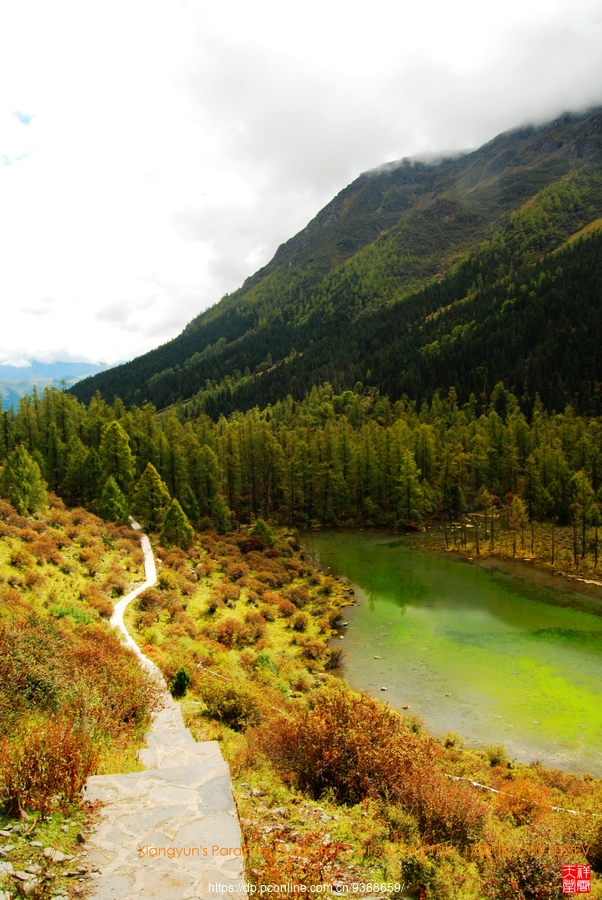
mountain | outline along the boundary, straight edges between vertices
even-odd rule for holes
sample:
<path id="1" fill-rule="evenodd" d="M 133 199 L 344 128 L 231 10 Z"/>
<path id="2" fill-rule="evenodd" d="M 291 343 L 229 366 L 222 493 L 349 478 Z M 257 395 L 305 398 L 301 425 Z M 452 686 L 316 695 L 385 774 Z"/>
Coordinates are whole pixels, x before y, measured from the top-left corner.
<path id="1" fill-rule="evenodd" d="M 314 384 L 330 379 L 340 391 L 360 381 L 398 398 L 404 393 L 418 400 L 454 383 L 461 397 L 486 393 L 501 379 L 530 406 L 538 392 L 554 409 L 574 397 L 583 410 L 596 410 L 602 371 L 597 349 L 602 338 L 600 279 L 602 204 L 602 107 L 582 114 L 566 114 L 543 126 L 530 126 L 504 133 L 474 152 L 432 163 L 402 160 L 365 173 L 339 193 L 302 231 L 279 248 L 271 262 L 246 281 L 241 288 L 195 318 L 176 339 L 130 362 L 80 382 L 70 390 L 86 402 L 98 391 L 108 400 L 118 395 L 127 403 L 150 401 L 160 408 L 182 401 L 213 416 L 272 402 L 288 394 L 300 399 Z"/>
<path id="2" fill-rule="evenodd" d="M 60 387 L 63 381 L 68 385 L 73 385 L 80 379 L 88 377 L 105 370 L 107 366 L 82 362 L 67 362 L 43 363 L 36 360 L 30 360 L 21 365 L 0 364 L 0 409 L 17 405 L 20 398 L 33 390 L 34 386 L 41 390 L 46 386 Z"/>

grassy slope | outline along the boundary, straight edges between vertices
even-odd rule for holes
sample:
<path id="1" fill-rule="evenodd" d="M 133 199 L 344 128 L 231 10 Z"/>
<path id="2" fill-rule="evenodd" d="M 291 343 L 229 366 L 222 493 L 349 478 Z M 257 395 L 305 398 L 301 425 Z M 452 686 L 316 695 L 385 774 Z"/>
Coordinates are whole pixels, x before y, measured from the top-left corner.
<path id="1" fill-rule="evenodd" d="M 31 896 L 35 899 L 79 889 L 85 874 L 65 879 L 65 872 L 77 865 L 77 860 L 54 862 L 43 856 L 44 846 L 75 856 L 80 846 L 75 836 L 86 827 L 86 814 L 79 801 L 78 791 L 91 767 L 100 774 L 136 769 L 135 752 L 147 727 L 155 696 L 132 653 L 124 648 L 108 626 L 114 598 L 144 579 L 143 558 L 136 535 L 129 529 L 110 525 L 83 510 L 67 511 L 61 501 L 51 496 L 49 509 L 32 517 L 21 517 L 4 501 L 0 501 L 0 828 L 11 835 L 0 842 L 13 848 L 2 857 L 17 871 L 40 865 L 40 880 Z M 0 873 L 0 884 L 19 894 L 23 887 L 9 873 Z"/>
<path id="2" fill-rule="evenodd" d="M 602 866 L 602 831 L 591 813 L 601 807 L 601 783 L 534 766 L 514 766 L 506 760 L 502 749 L 490 748 L 488 754 L 462 750 L 460 738 L 450 735 L 444 747 L 421 733 L 420 722 L 405 716 L 408 739 L 434 752 L 436 770 L 454 776 L 467 777 L 501 790 L 499 795 L 482 792 L 486 821 L 480 836 L 467 848 L 429 837 L 415 807 L 387 801 L 378 792 L 352 804 L 341 802 L 335 783 L 318 795 L 302 787 L 293 769 L 282 770 L 270 748 L 277 743 L 283 724 L 299 717 L 306 731 L 316 727 L 316 707 L 338 681 L 326 671 L 328 638 L 343 605 L 353 601 L 347 585 L 317 573 L 289 535 L 280 537 L 275 552 L 241 553 L 239 536 L 224 538 L 208 535 L 198 538 L 188 553 L 159 551 L 162 561 L 159 585 L 128 611 L 128 625 L 146 653 L 155 659 L 169 679 L 183 665 L 193 677 L 183 704 L 186 720 L 198 739 L 220 739 L 231 767 L 244 836 L 248 879 L 258 885 L 287 881 L 305 884 L 404 882 L 410 894 L 436 898 L 498 897 L 511 869 L 530 869 L 531 878 L 557 878 L 558 854 L 584 860 L 585 847 L 597 867 Z M 338 749 L 353 740 L 364 741 L 370 726 L 362 719 L 334 740 Z M 295 613 L 281 601 L 295 597 L 307 618 L 304 631 L 295 631 Z M 580 816 L 552 813 L 552 804 L 584 811 Z M 370 716 L 386 715 L 386 707 L 368 699 Z M 386 758 L 374 730 L 366 743 L 377 746 L 377 759 Z M 439 814 L 447 802 L 444 793 L 433 802 Z M 557 888 L 541 896 L 557 897 Z M 524 897 L 518 890 L 503 896 Z"/>

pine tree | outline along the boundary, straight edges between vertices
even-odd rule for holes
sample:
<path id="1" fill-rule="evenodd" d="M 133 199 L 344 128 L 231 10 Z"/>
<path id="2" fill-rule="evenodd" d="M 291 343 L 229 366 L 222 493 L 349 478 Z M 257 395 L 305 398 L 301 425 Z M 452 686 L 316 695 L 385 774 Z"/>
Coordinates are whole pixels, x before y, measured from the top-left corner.
<path id="1" fill-rule="evenodd" d="M 181 505 L 189 520 L 198 523 L 200 516 L 199 507 L 195 496 L 192 490 L 188 484 L 185 484 L 180 493 L 179 498 Z"/>
<path id="2" fill-rule="evenodd" d="M 118 522 L 126 522 L 128 514 L 127 503 L 125 496 L 119 488 L 113 476 L 110 476 L 106 482 L 100 499 L 98 508 L 100 516 L 107 521 Z"/>
<path id="3" fill-rule="evenodd" d="M 274 536 L 271 530 L 267 524 L 262 518 L 258 518 L 250 533 L 261 538 L 269 547 L 273 547 L 275 542 Z"/>
<path id="4" fill-rule="evenodd" d="M 194 531 L 177 499 L 173 499 L 165 516 L 162 529 L 160 535 L 160 542 L 165 547 L 175 546 L 184 547 L 191 541 L 194 536 Z"/>
<path id="5" fill-rule="evenodd" d="M 84 502 L 86 506 L 93 505 L 99 498 L 101 492 L 102 478 L 103 477 L 101 460 L 99 454 L 96 449 L 93 447 L 88 450 L 83 466 L 83 490 Z"/>
<path id="6" fill-rule="evenodd" d="M 132 503 L 132 512 L 148 530 L 159 531 L 170 503 L 170 494 L 165 484 L 152 463 L 148 463 L 139 481 L 135 488 Z"/>
<path id="7" fill-rule="evenodd" d="M 76 506 L 84 503 L 85 464 L 87 456 L 87 451 L 80 439 L 76 436 L 72 436 L 69 441 L 67 448 L 64 479 L 61 487 L 61 491 L 71 506 Z"/>
<path id="8" fill-rule="evenodd" d="M 4 465 L 0 479 L 0 492 L 2 496 L 9 500 L 16 510 L 23 515 L 44 507 L 46 503 L 46 486 L 37 463 L 30 455 L 21 443 L 9 454 Z"/>
<path id="9" fill-rule="evenodd" d="M 401 452 L 400 469 L 398 481 L 398 511 L 400 518 L 404 521 L 421 521 L 425 511 L 425 503 L 424 490 L 420 483 L 418 470 L 412 452 L 406 449 Z"/>
<path id="10" fill-rule="evenodd" d="M 129 444 L 129 439 L 127 434 L 118 422 L 114 421 L 105 428 L 99 450 L 99 454 L 102 462 L 104 478 L 113 476 L 120 489 L 127 497 L 130 493 L 135 471 L 134 459 Z"/>

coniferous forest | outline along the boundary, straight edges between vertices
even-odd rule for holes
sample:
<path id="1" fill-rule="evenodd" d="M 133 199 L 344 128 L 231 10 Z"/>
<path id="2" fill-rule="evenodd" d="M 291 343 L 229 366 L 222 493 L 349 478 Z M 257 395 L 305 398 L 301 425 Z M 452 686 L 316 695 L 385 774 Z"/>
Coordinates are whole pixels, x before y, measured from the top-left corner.
<path id="1" fill-rule="evenodd" d="M 561 525 L 580 524 L 579 534 L 597 525 L 602 491 L 602 425 L 598 419 L 579 416 L 569 404 L 561 413 L 548 413 L 539 399 L 528 418 L 514 395 L 499 382 L 486 402 L 471 395 L 467 403 L 459 404 L 455 390 L 419 404 L 406 399 L 394 403 L 374 389 L 359 388 L 337 394 L 329 384 L 313 389 L 301 403 L 289 398 L 261 411 L 255 409 L 213 421 L 204 413 L 189 418 L 185 406 L 160 414 L 149 404 L 127 410 L 120 400 L 109 406 L 97 396 L 87 407 L 68 394 L 52 388 L 22 399 L 18 411 L 2 413 L 0 433 L 2 459 L 7 473 L 21 453 L 37 463 L 48 487 L 71 506 L 83 506 L 112 520 L 124 520 L 130 511 L 157 532 L 173 499 L 197 528 L 214 526 L 222 532 L 262 517 L 288 526 L 384 525 L 395 526 L 417 525 L 431 518 L 456 521 L 472 510 L 508 511 L 523 528 L 526 521 L 552 521 Z"/>

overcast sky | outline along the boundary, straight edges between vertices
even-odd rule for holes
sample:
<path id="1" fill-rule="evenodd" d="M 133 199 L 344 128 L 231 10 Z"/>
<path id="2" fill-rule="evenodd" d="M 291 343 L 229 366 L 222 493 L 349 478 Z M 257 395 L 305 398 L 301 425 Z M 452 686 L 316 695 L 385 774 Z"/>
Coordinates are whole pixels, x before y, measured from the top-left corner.
<path id="1" fill-rule="evenodd" d="M 3 6 L 0 50 L 0 360 L 82 360 L 114 362 L 134 357 L 176 335 L 193 316 L 237 287 L 357 174 L 384 162 L 420 152 L 478 147 L 501 131 L 527 121 L 544 121 L 562 111 L 602 103 L 602 6 L 599 0 L 507 0 L 503 3 L 384 0 L 361 4 L 339 0 L 308 0 L 294 4 L 276 0 L 107 0 L 101 3 L 15 0 Z"/>

